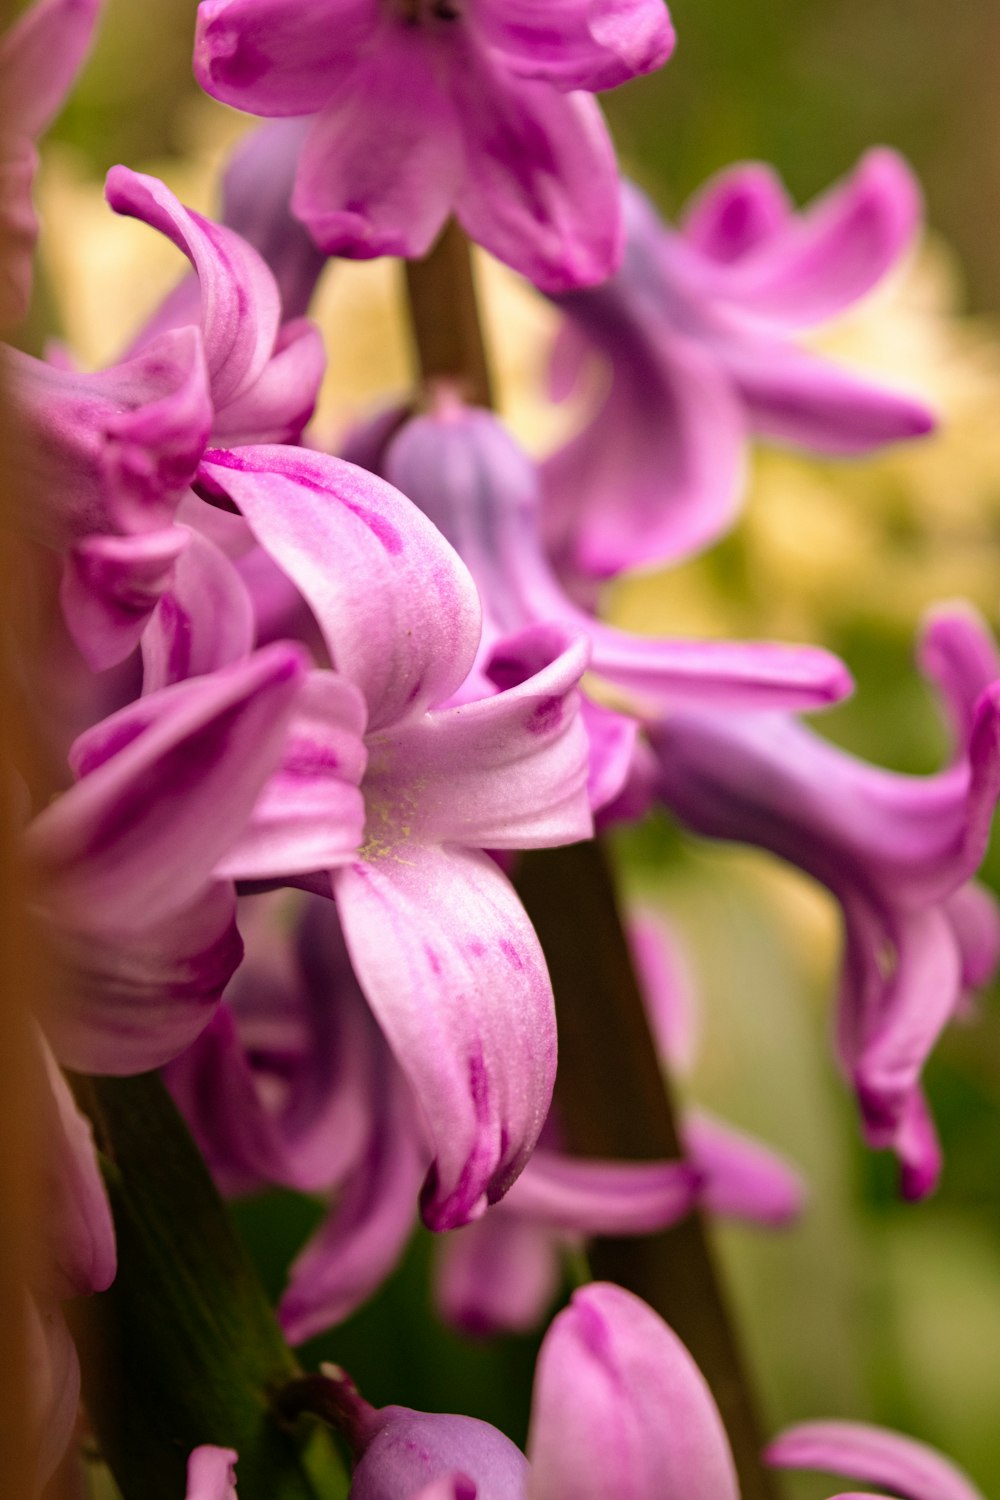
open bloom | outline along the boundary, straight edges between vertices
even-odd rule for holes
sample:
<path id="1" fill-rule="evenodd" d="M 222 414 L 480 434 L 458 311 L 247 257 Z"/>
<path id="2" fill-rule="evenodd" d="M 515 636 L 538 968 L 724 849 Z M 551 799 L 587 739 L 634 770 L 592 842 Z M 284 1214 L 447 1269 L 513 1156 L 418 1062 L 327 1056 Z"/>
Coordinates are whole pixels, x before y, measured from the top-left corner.
<path id="1" fill-rule="evenodd" d="M 315 0 L 306 7 L 287 0 L 201 0 L 194 69 L 205 91 L 234 106 L 264 116 L 317 116 L 302 148 L 292 208 L 327 253 L 364 258 L 384 254 L 419 256 L 426 252 L 452 212 L 474 240 L 552 292 L 600 281 L 612 271 L 621 251 L 619 188 L 613 150 L 597 105 L 585 92 L 608 88 L 662 64 L 673 47 L 673 32 L 662 0 L 567 0 L 542 12 L 521 0 Z"/>
<path id="2" fill-rule="evenodd" d="M 568 320 L 552 368 L 553 393 L 561 396 L 575 385 L 592 354 L 605 360 L 607 376 L 592 419 L 543 465 L 547 538 L 562 566 L 590 577 L 608 577 L 630 567 L 667 563 L 706 545 L 730 526 L 742 497 L 745 442 L 755 434 L 824 454 L 853 455 L 930 431 L 933 418 L 922 404 L 839 367 L 800 346 L 792 336 L 822 324 L 856 303 L 898 262 L 918 231 L 920 207 L 917 187 L 905 162 L 887 149 L 866 154 L 852 174 L 799 214 L 769 167 L 746 163 L 721 173 L 701 190 L 677 229 L 666 226 L 635 187 L 626 188 L 627 245 L 622 269 L 606 286 L 558 298 Z"/>
<path id="3" fill-rule="evenodd" d="M 842 905 L 845 949 L 838 1006 L 838 1050 L 842 1065 L 856 1090 L 869 1143 L 898 1153 L 905 1196 L 919 1198 L 935 1185 L 940 1167 L 938 1144 L 920 1084 L 921 1067 L 968 989 L 988 981 L 1000 956 L 1000 921 L 994 899 L 972 881 L 985 852 L 1000 782 L 1000 664 L 986 628 L 971 612 L 943 609 L 930 618 L 922 645 L 922 666 L 945 696 L 955 729 L 958 753 L 948 768 L 925 779 L 891 773 L 847 755 L 790 717 L 774 714 L 724 719 L 719 715 L 676 713 L 650 734 L 659 760 L 658 789 L 663 802 L 689 827 L 704 835 L 759 845 L 797 866 L 827 887 Z"/>
<path id="4" fill-rule="evenodd" d="M 418 1101 L 435 1155 L 423 1202 L 429 1225 L 446 1228 L 474 1216 L 509 1187 L 529 1156 L 548 1108 L 556 1055 L 551 987 L 538 941 L 514 891 L 487 850 L 544 847 L 588 837 L 592 826 L 586 793 L 587 741 L 579 716 L 577 683 L 586 663 L 586 643 L 562 630 L 528 630 L 503 645 L 502 690 L 472 701 L 450 702 L 474 666 L 481 616 L 473 579 L 448 544 L 412 504 L 386 483 L 327 456 L 277 446 L 208 453 L 200 482 L 235 502 L 258 540 L 312 607 L 334 666 L 364 699 L 364 842 L 332 840 L 314 808 L 340 758 L 339 725 L 329 706 L 336 673 L 313 673 L 282 766 L 266 788 L 244 833 L 217 868 L 218 875 L 259 882 L 304 877 L 336 898 L 347 946 L 359 981 Z"/>

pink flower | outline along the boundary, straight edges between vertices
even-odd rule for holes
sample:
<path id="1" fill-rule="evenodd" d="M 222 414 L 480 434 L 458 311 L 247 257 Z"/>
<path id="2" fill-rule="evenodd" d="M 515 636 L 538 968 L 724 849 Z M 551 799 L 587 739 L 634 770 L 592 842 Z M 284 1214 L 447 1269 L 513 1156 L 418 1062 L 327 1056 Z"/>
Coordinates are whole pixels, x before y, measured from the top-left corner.
<path id="1" fill-rule="evenodd" d="M 729 527 L 741 502 L 746 442 L 754 434 L 822 453 L 851 456 L 930 431 L 933 418 L 923 405 L 842 369 L 794 343 L 793 335 L 826 322 L 858 301 L 896 265 L 917 233 L 920 211 L 918 189 L 903 159 L 885 149 L 868 152 L 851 175 L 799 214 L 771 169 L 755 162 L 734 167 L 716 177 L 698 194 L 677 230 L 665 225 L 635 187 L 626 188 L 627 245 L 623 267 L 607 286 L 558 298 L 568 320 L 552 366 L 553 393 L 560 397 L 576 384 L 593 353 L 610 367 L 595 413 L 587 425 L 543 465 L 547 541 L 566 570 L 602 579 L 631 567 L 670 562 L 705 546 Z"/>
<path id="2" fill-rule="evenodd" d="M 194 71 L 205 90 L 227 103 L 265 116 L 317 115 L 302 149 L 292 207 L 327 253 L 365 258 L 384 254 L 422 256 L 453 212 L 473 239 L 551 292 L 600 281 L 612 271 L 620 255 L 619 189 L 612 147 L 596 103 L 583 92 L 611 87 L 663 63 L 673 47 L 673 31 L 661 0 L 563 0 L 542 10 L 522 0 L 312 0 L 305 6 L 285 0 L 204 0 L 199 9 Z"/>

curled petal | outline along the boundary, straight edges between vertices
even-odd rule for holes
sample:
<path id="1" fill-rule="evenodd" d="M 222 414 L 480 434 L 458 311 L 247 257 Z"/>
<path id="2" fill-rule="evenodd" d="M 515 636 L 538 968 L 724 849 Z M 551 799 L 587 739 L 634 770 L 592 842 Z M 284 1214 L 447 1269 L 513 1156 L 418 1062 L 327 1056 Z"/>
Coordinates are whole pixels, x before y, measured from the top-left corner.
<path id="1" fill-rule="evenodd" d="M 293 1263 L 279 1309 L 279 1319 L 288 1340 L 294 1345 L 338 1325 L 374 1294 L 398 1262 L 413 1231 L 418 1190 L 426 1170 L 426 1159 L 406 1090 L 391 1069 L 384 1069 L 380 1097 L 376 1100 L 368 1143 L 353 1172 L 347 1177 L 327 1218 Z"/>
<path id="2" fill-rule="evenodd" d="M 408 844 L 386 855 L 334 871 L 334 888 L 351 957 L 364 992 L 417 1098 L 435 1159 L 422 1199 L 424 1218 L 431 1228 L 451 1228 L 476 1217 L 510 1187 L 532 1151 L 549 1108 L 555 1065 L 555 1036 L 552 991 L 539 943 L 512 888 L 492 860 L 477 851 Z"/>
<path id="3" fill-rule="evenodd" d="M 98 535 L 84 538 L 72 548 L 66 560 L 60 588 L 60 601 L 67 629 L 88 665 L 95 671 L 103 671 L 123 661 L 136 648 L 150 618 L 171 585 L 177 561 L 187 547 L 190 535 L 181 527 L 169 527 L 159 531 L 130 536 Z"/>
<path id="4" fill-rule="evenodd" d="M 383 255 L 420 257 L 428 251 L 447 218 L 461 183 L 461 131 L 452 100 L 438 85 L 436 61 L 429 39 L 420 28 L 403 29 L 387 27 L 375 52 L 345 77 L 314 124 L 302 153 L 291 207 L 326 254 L 362 259 Z M 379 139 L 379 151 L 371 150 L 373 134 Z"/>
<path id="5" fill-rule="evenodd" d="M 943 903 L 961 955 L 962 984 L 970 989 L 980 988 L 991 980 L 1000 962 L 1000 904 L 992 891 L 975 882 L 968 882 Z"/>
<path id="6" fill-rule="evenodd" d="M 981 693 L 1000 677 L 1000 657 L 991 631 L 979 612 L 962 600 L 937 606 L 929 612 L 923 623 L 918 649 L 918 661 L 921 671 L 936 687 L 947 706 L 959 750 L 967 750 L 975 720 L 976 709 Z"/>
<path id="7" fill-rule="evenodd" d="M 470 49 L 456 62 L 451 85 L 465 140 L 467 171 L 454 206 L 458 220 L 473 239 L 550 294 L 599 283 L 613 273 L 622 257 L 623 237 L 619 181 L 612 145 L 596 102 L 582 93 L 559 94 L 545 84 L 512 78 L 485 49 Z"/>
<path id="8" fill-rule="evenodd" d="M 720 270 L 713 288 L 726 300 L 771 325 L 794 330 L 819 324 L 847 309 L 881 280 L 911 245 L 920 225 L 921 203 L 918 185 L 909 167 L 897 153 L 881 147 L 868 151 L 851 174 L 784 227 L 784 232 L 771 234 L 753 251 Z"/>
<path id="9" fill-rule="evenodd" d="M 238 1456 L 235 1451 L 204 1444 L 193 1451 L 188 1459 L 186 1500 L 237 1500 L 235 1466 Z"/>
<path id="10" fill-rule="evenodd" d="M 605 1500 L 610 1495 L 635 1500 L 739 1500 L 736 1476 L 723 1425 L 703 1377 L 679 1339 L 655 1313 L 631 1293 L 610 1284 L 595 1283 L 575 1293 L 568 1307 L 556 1317 L 545 1337 L 537 1362 L 528 1447 L 531 1468 L 526 1500 Z"/>
<path id="11" fill-rule="evenodd" d="M 29 854 L 47 907 L 84 933 L 139 931 L 184 907 L 203 888 L 212 868 L 242 828 L 260 788 L 279 757 L 287 722 L 306 671 L 302 651 L 288 643 L 269 647 L 233 667 L 152 693 L 101 722 L 76 741 L 71 760 L 82 779 L 36 817 L 28 833 Z"/>
<path id="12" fill-rule="evenodd" d="M 235 501 L 261 544 L 304 595 L 321 625 L 336 669 L 360 687 L 367 700 L 371 732 L 446 699 L 463 682 L 473 664 L 480 631 L 480 610 L 475 586 L 463 563 L 435 529 L 406 498 L 381 479 L 326 455 L 277 446 L 209 452 L 202 467 L 208 478 Z"/>
<path id="13" fill-rule="evenodd" d="M 243 831 L 215 867 L 215 876 L 243 880 L 265 880 L 330 868 L 349 860 L 362 844 L 365 822 L 365 804 L 359 787 L 367 757 L 362 739 L 365 717 L 363 698 L 353 684 L 331 672 L 317 672 L 308 675 L 285 736 L 280 763 L 267 782 Z"/>
<path id="14" fill-rule="evenodd" d="M 789 224 L 793 213 L 792 204 L 781 180 L 769 165 L 758 162 L 745 162 L 723 170 L 705 183 L 685 207 L 681 228 L 685 241 L 702 255 L 724 265 L 737 262 L 760 246 L 765 246 Z"/>
<path id="15" fill-rule="evenodd" d="M 526 1333 L 538 1326 L 559 1289 L 560 1269 L 556 1236 L 538 1225 L 509 1213 L 502 1205 L 488 1212 L 483 1218 L 445 1236 L 439 1244 L 435 1278 L 435 1302 L 441 1317 L 450 1325 L 469 1335 L 487 1336 L 499 1333 Z"/>
<path id="16" fill-rule="evenodd" d="M 237 108 L 265 116 L 310 114 L 322 108 L 332 90 L 331 81 L 353 62 L 372 37 L 378 18 L 378 7 L 369 0 L 304 0 L 290 9 L 282 0 L 205 0 L 198 6 L 194 61 L 195 77 L 207 93 Z"/>
<path id="17" fill-rule="evenodd" d="M 652 1233 L 678 1223 L 694 1206 L 701 1181 L 698 1170 L 684 1162 L 619 1162 L 578 1159 L 550 1151 L 537 1149 L 505 1200 L 505 1210 L 546 1227 L 576 1234 L 613 1236 Z"/>
<path id="18" fill-rule="evenodd" d="M 495 681 L 503 664 L 502 690 L 494 696 L 427 714 L 415 723 L 370 739 L 370 765 L 365 787 L 369 807 L 368 838 L 388 845 L 400 837 L 494 849 L 546 847 L 590 837 L 592 823 L 587 795 L 588 747 L 576 686 L 588 660 L 585 639 L 539 626 L 500 646 L 493 659 Z"/>
<path id="19" fill-rule="evenodd" d="M 683 1134 L 689 1158 L 701 1178 L 701 1201 L 710 1213 L 770 1226 L 783 1226 L 797 1218 L 805 1206 L 807 1191 L 802 1177 L 787 1161 L 755 1139 L 701 1111 L 688 1111 L 683 1126 Z"/>
<path id="20" fill-rule="evenodd" d="M 202 334 L 214 406 L 227 405 L 247 390 L 259 379 L 273 352 L 281 314 L 280 299 L 273 276 L 257 252 L 227 228 L 216 225 L 183 206 L 160 180 L 118 165 L 108 172 L 105 195 L 114 212 L 137 218 L 162 232 L 185 254 L 195 268 L 200 285 Z"/>
<path id="21" fill-rule="evenodd" d="M 187 542 L 174 565 L 168 584 L 142 636 L 143 691 L 146 695 L 191 677 L 201 676 L 248 657 L 254 644 L 254 618 L 251 597 L 238 571 L 216 544 L 198 531 L 176 526 L 173 530 Z"/>
<path id="22" fill-rule="evenodd" d="M 805 1423 L 785 1430 L 766 1450 L 765 1459 L 772 1467 L 813 1469 L 883 1486 L 904 1500 L 985 1500 L 981 1493 L 955 1465 L 926 1445 L 911 1438 L 867 1424 L 834 1421 Z"/>
<path id="23" fill-rule="evenodd" d="M 582 4 L 580 0 L 558 0 L 541 10 L 529 0 L 487 0 L 481 8 L 481 19 L 490 45 L 502 53 L 505 65 L 521 77 L 548 81 L 565 90 L 580 89 L 596 92 L 609 89 L 631 78 L 656 69 L 669 60 L 676 38 L 663 0 L 602 0 L 597 4 Z"/>
<path id="24" fill-rule="evenodd" d="M 326 363 L 323 339 L 317 327 L 306 319 L 300 318 L 283 325 L 277 337 L 272 357 L 253 385 L 226 405 L 217 415 L 213 430 L 213 441 L 234 446 L 244 443 L 297 443 L 313 414 Z"/>

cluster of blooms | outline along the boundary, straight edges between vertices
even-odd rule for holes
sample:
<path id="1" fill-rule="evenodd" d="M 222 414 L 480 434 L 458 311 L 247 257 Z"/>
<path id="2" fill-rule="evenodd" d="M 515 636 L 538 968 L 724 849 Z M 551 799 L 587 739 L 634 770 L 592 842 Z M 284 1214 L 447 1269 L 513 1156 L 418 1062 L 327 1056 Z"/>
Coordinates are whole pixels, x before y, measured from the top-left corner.
<path id="1" fill-rule="evenodd" d="M 533 1327 L 555 1296 L 559 1247 L 591 1234 L 647 1234 L 702 1206 L 772 1224 L 795 1214 L 803 1194 L 792 1168 L 718 1121 L 693 1113 L 685 1125 L 686 1161 L 619 1163 L 567 1156 L 550 1105 L 557 1054 L 553 998 L 544 955 L 508 874 L 517 852 L 572 843 L 661 803 L 696 832 L 765 846 L 827 885 L 842 905 L 846 935 L 838 1024 L 839 1062 L 856 1090 L 868 1140 L 898 1153 L 907 1196 L 928 1192 L 941 1166 L 919 1074 L 938 1033 L 1000 958 L 1000 921 L 975 879 L 1000 785 L 1000 662 L 980 622 L 955 610 L 936 615 L 924 636 L 923 663 L 949 707 L 958 745 L 953 765 L 925 780 L 892 775 L 837 752 L 796 717 L 842 698 L 851 684 L 843 664 L 816 647 L 635 638 L 599 620 L 596 585 L 630 567 L 677 560 L 724 533 L 739 508 L 743 447 L 753 432 L 825 453 L 856 454 L 930 430 L 925 409 L 808 354 L 792 337 L 848 308 L 899 261 L 919 225 L 919 197 L 905 164 L 883 149 L 801 214 L 768 169 L 743 165 L 711 182 L 674 229 L 620 179 L 593 93 L 657 66 L 670 54 L 673 33 L 660 0 L 566 0 L 540 9 L 521 0 L 201 0 L 194 70 L 209 93 L 271 122 L 243 143 L 227 174 L 222 224 L 186 209 L 164 183 L 119 165 L 107 177 L 108 206 L 169 237 L 191 269 L 117 362 L 95 374 L 9 349 L 4 373 L 18 433 L 19 541 L 38 576 L 58 579 L 59 618 L 43 675 L 48 717 L 38 727 L 60 791 L 29 821 L 24 841 L 34 903 L 61 978 L 37 1042 L 51 1120 L 50 1266 L 36 1292 L 42 1474 L 52 1470 L 75 1418 L 79 1374 L 57 1303 L 113 1280 L 115 1238 L 88 1131 L 55 1062 L 85 1073 L 125 1075 L 161 1067 L 222 1189 L 235 1193 L 272 1183 L 330 1196 L 330 1213 L 293 1266 L 279 1316 L 292 1342 L 334 1325 L 374 1291 L 400 1255 L 417 1213 L 444 1238 L 437 1290 L 444 1315 L 471 1329 Z M 357 1500 L 585 1500 L 588 1495 L 725 1500 L 738 1494 L 725 1434 L 701 1376 L 672 1332 L 629 1292 L 595 1283 L 556 1317 L 541 1348 L 528 1461 L 501 1435 L 469 1419 L 370 1408 L 345 1386 Z M 494 416 L 444 381 L 421 406 L 379 413 L 334 457 L 303 440 L 325 364 L 321 334 L 304 314 L 327 256 L 423 255 L 453 212 L 470 236 L 533 281 L 566 315 L 551 374 L 560 395 L 587 381 L 594 407 L 578 436 L 536 466 Z M 8 105 L 4 317 L 16 325 L 31 285 L 33 144 L 66 93 L 94 26 L 100 0 L 39 0 L 5 39 L 0 65 Z M 824 1466 L 918 1500 L 972 1500 L 968 1482 L 915 1443 L 858 1427 L 820 1425 L 787 1433 L 769 1452 L 774 1464 Z M 635 952 L 663 1056 L 683 1061 L 687 1012 L 663 938 L 637 923 Z M 234 1496 L 232 1453 L 200 1448 L 190 1460 L 189 1500 Z"/>

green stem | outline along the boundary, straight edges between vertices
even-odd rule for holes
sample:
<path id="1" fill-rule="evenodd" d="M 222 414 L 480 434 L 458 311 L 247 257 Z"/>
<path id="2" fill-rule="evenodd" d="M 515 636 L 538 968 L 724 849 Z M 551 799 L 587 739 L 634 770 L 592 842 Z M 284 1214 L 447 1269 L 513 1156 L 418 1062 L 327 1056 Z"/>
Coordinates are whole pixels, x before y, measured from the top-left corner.
<path id="1" fill-rule="evenodd" d="M 236 1449 L 240 1500 L 341 1500 L 349 1488 L 345 1471 L 325 1432 L 294 1433 L 275 1409 L 282 1389 L 301 1372 L 284 1341 L 259 1280 L 196 1147 L 158 1075 L 74 1080 L 79 1100 L 93 1121 L 115 1219 L 120 1268 L 110 1291 L 80 1303 L 85 1399 L 102 1451 L 125 1500 L 180 1500 L 189 1451 L 203 1442 Z"/>

